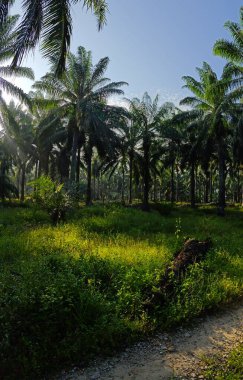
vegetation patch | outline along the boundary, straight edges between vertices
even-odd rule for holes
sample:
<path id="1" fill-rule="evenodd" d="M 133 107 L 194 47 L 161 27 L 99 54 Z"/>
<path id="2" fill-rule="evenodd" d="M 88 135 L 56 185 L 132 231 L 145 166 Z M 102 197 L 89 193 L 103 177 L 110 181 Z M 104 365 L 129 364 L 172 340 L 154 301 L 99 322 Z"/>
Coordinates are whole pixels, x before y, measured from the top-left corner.
<path id="1" fill-rule="evenodd" d="M 241 344 L 232 350 L 227 357 L 218 356 L 211 358 L 208 357 L 204 359 L 208 367 L 204 375 L 206 380 L 241 380 L 243 372 L 243 345 Z"/>
<path id="2" fill-rule="evenodd" d="M 194 211 L 184 208 L 175 207 L 171 215 L 163 217 L 156 212 L 144 213 L 139 210 L 126 208 L 116 205 L 96 206 L 89 208 L 77 209 L 73 212 L 69 222 L 55 226 L 51 226 L 48 214 L 35 208 L 4 208 L 0 218 L 0 259 L 2 270 L 0 276 L 0 310 L 1 378 L 35 378 L 65 365 L 84 363 L 96 353 L 108 353 L 120 348 L 137 338 L 150 333 L 159 327 L 163 329 L 176 323 L 185 321 L 205 310 L 216 307 L 223 302 L 228 302 L 240 296 L 243 288 L 242 277 L 243 262 L 241 248 L 243 243 L 242 230 L 242 212 L 228 210 L 228 217 L 219 220 L 217 216 L 205 213 L 205 209 Z M 155 293 L 160 286 L 160 281 L 179 246 L 183 246 L 184 236 L 201 239 L 209 235 L 208 230 L 212 231 L 213 246 L 206 255 L 204 260 L 189 266 L 180 282 L 175 283 L 174 291 L 165 299 L 163 304 L 157 302 L 151 310 L 145 306 L 149 294 Z"/>

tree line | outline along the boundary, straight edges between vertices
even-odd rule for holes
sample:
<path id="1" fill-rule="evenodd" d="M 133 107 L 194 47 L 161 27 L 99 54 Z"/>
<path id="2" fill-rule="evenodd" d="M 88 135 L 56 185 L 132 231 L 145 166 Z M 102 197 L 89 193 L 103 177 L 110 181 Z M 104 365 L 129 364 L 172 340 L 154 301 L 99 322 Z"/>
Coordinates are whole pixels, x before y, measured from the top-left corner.
<path id="1" fill-rule="evenodd" d="M 197 70 L 197 77 L 183 76 L 184 86 L 192 94 L 181 100 L 179 107 L 169 102 L 160 105 L 158 94 L 153 100 L 146 91 L 141 99 L 126 99 L 126 107 L 113 105 L 109 97 L 124 94 L 123 90 L 127 83 L 123 81 L 113 82 L 105 75 L 109 62 L 108 56 L 93 64 L 91 52 L 80 46 L 75 55 L 68 50 L 69 40 L 67 36 L 63 37 L 63 45 L 59 47 L 60 39 L 59 7 L 45 10 L 49 15 L 46 21 L 27 19 L 28 14 L 37 2 L 25 2 L 28 8 L 23 19 L 18 24 L 18 16 L 8 16 L 8 8 L 11 2 L 7 1 L 0 6 L 0 64 L 0 88 L 19 99 L 20 106 L 12 101 L 7 104 L 1 91 L 0 101 L 0 196 L 2 200 L 11 196 L 18 196 L 24 202 L 29 182 L 44 175 L 61 182 L 79 199 L 85 199 L 87 205 L 91 205 L 93 200 L 119 200 L 130 204 L 141 199 L 143 210 L 149 210 L 151 201 L 189 202 L 193 208 L 198 203 L 218 203 L 218 215 L 224 215 L 226 202 L 242 203 L 243 191 L 242 180 L 243 142 L 243 86 L 243 35 L 242 31 L 243 13 L 241 8 L 240 24 L 228 21 L 225 25 L 231 35 L 230 40 L 217 40 L 213 52 L 227 60 L 220 78 L 206 61 Z M 5 78 L 14 75 L 35 79 L 31 69 L 19 65 L 23 57 L 37 42 L 42 29 L 42 51 L 51 61 L 50 71 L 32 86 L 32 90 L 28 95 Z M 100 26 L 105 22 L 106 3 L 102 1 L 84 1 L 85 5 L 94 11 Z M 50 18 L 56 16 L 55 32 L 50 25 Z M 12 58 L 10 66 L 4 63 Z M 61 9 L 67 16 L 70 11 Z M 71 33 L 71 18 L 68 24 Z M 38 2 L 41 7 L 45 2 Z"/>

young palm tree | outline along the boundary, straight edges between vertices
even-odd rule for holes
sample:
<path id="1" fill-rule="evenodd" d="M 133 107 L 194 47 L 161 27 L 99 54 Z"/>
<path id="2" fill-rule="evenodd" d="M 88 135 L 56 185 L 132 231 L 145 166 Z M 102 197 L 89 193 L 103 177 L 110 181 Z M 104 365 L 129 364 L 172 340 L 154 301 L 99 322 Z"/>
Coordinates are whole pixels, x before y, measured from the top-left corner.
<path id="1" fill-rule="evenodd" d="M 224 39 L 219 39 L 215 44 L 213 50 L 215 54 L 223 57 L 232 62 L 241 66 L 243 65 L 243 6 L 240 11 L 240 24 L 233 22 L 229 21 L 225 23 L 225 26 L 229 31 L 232 37 L 233 41 L 228 41 Z"/>
<path id="2" fill-rule="evenodd" d="M 71 6 L 82 1 L 84 8 L 92 10 L 97 19 L 99 29 L 105 24 L 106 20 L 107 4 L 105 0 L 43 0 L 36 1 L 30 0 L 26 0 L 22 2 L 23 17 L 16 31 L 17 35 L 16 42 L 13 47 L 14 55 L 13 66 L 20 64 L 23 58 L 29 51 L 34 49 L 41 39 L 41 49 L 43 56 L 47 58 L 53 63 L 53 58 L 56 64 L 56 73 L 60 74 L 64 70 L 66 57 L 69 50 L 72 31 L 72 27 Z M 9 9 L 13 2 L 12 0 L 3 0 L 0 5 L 0 24 L 5 19 L 9 12 Z"/>
<path id="3" fill-rule="evenodd" d="M 21 67 L 17 66 L 13 67 L 2 65 L 0 67 L 0 102 L 2 98 L 2 90 L 22 101 L 30 105 L 29 99 L 23 90 L 13 84 L 9 81 L 4 78 L 6 77 L 13 77 L 11 76 L 20 77 L 25 77 L 30 79 L 34 79 L 34 75 L 32 69 L 25 67 Z M 18 16 L 11 16 L 6 19 L 6 22 L 0 24 L 0 64 L 3 64 L 11 58 L 13 54 L 13 48 L 16 43 L 16 35 L 13 30 L 18 20 Z"/>
<path id="4" fill-rule="evenodd" d="M 243 92 L 242 83 L 243 79 L 241 70 L 230 63 L 224 67 L 223 72 L 219 80 L 208 63 L 204 62 L 203 67 L 197 69 L 201 81 L 198 81 L 192 77 L 188 76 L 182 77 L 186 84 L 183 86 L 187 88 L 195 95 L 192 97 L 186 97 L 180 103 L 184 105 L 189 105 L 202 112 L 203 122 L 210 126 L 209 131 L 214 140 L 217 145 L 219 180 L 218 211 L 218 215 L 224 215 L 225 201 L 225 164 L 227 147 L 226 138 L 229 133 L 229 121 L 238 106 L 237 102 L 241 97 Z"/>

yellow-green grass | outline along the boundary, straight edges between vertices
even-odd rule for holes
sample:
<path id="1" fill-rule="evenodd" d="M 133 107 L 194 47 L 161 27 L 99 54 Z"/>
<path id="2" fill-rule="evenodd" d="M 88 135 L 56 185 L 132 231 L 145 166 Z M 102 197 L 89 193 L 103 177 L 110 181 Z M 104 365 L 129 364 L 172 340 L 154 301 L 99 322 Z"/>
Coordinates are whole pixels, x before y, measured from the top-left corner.
<path id="1" fill-rule="evenodd" d="M 101 350 L 107 352 L 157 328 L 164 328 L 188 319 L 204 311 L 241 296 L 243 288 L 243 212 L 238 208 L 229 209 L 225 218 L 217 217 L 214 207 L 202 207 L 194 211 L 184 207 L 176 206 L 169 215 L 161 215 L 156 210 L 146 214 L 140 210 L 113 205 L 105 206 L 98 205 L 88 208 L 81 208 L 70 212 L 65 223 L 56 227 L 51 226 L 48 215 L 34 208 L 0 208 L 0 263 L 2 269 L 0 275 L 0 342 L 1 346 L 0 363 L 0 376 L 16 378 L 41 375 L 47 369 L 70 363 L 85 360 Z M 203 239 L 211 237 L 214 245 L 203 262 L 190 268 L 181 283 L 176 285 L 174 292 L 150 309 L 144 307 L 159 287 L 160 280 L 166 266 L 187 237 Z M 8 373 L 11 364 L 12 373 Z"/>

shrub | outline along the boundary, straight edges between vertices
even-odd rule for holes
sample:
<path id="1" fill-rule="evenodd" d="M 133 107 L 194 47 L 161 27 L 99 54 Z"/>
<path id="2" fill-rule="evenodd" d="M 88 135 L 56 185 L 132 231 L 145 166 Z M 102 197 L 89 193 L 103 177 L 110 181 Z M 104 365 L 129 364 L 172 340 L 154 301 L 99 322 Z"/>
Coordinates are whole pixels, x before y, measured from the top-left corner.
<path id="1" fill-rule="evenodd" d="M 33 199 L 41 208 L 46 210 L 49 214 L 54 225 L 58 224 L 60 222 L 65 220 L 66 212 L 70 208 L 72 204 L 72 200 L 68 192 L 65 191 L 62 184 L 54 181 L 50 178 L 46 176 L 43 176 L 32 182 L 30 184 L 34 189 L 32 196 Z"/>

